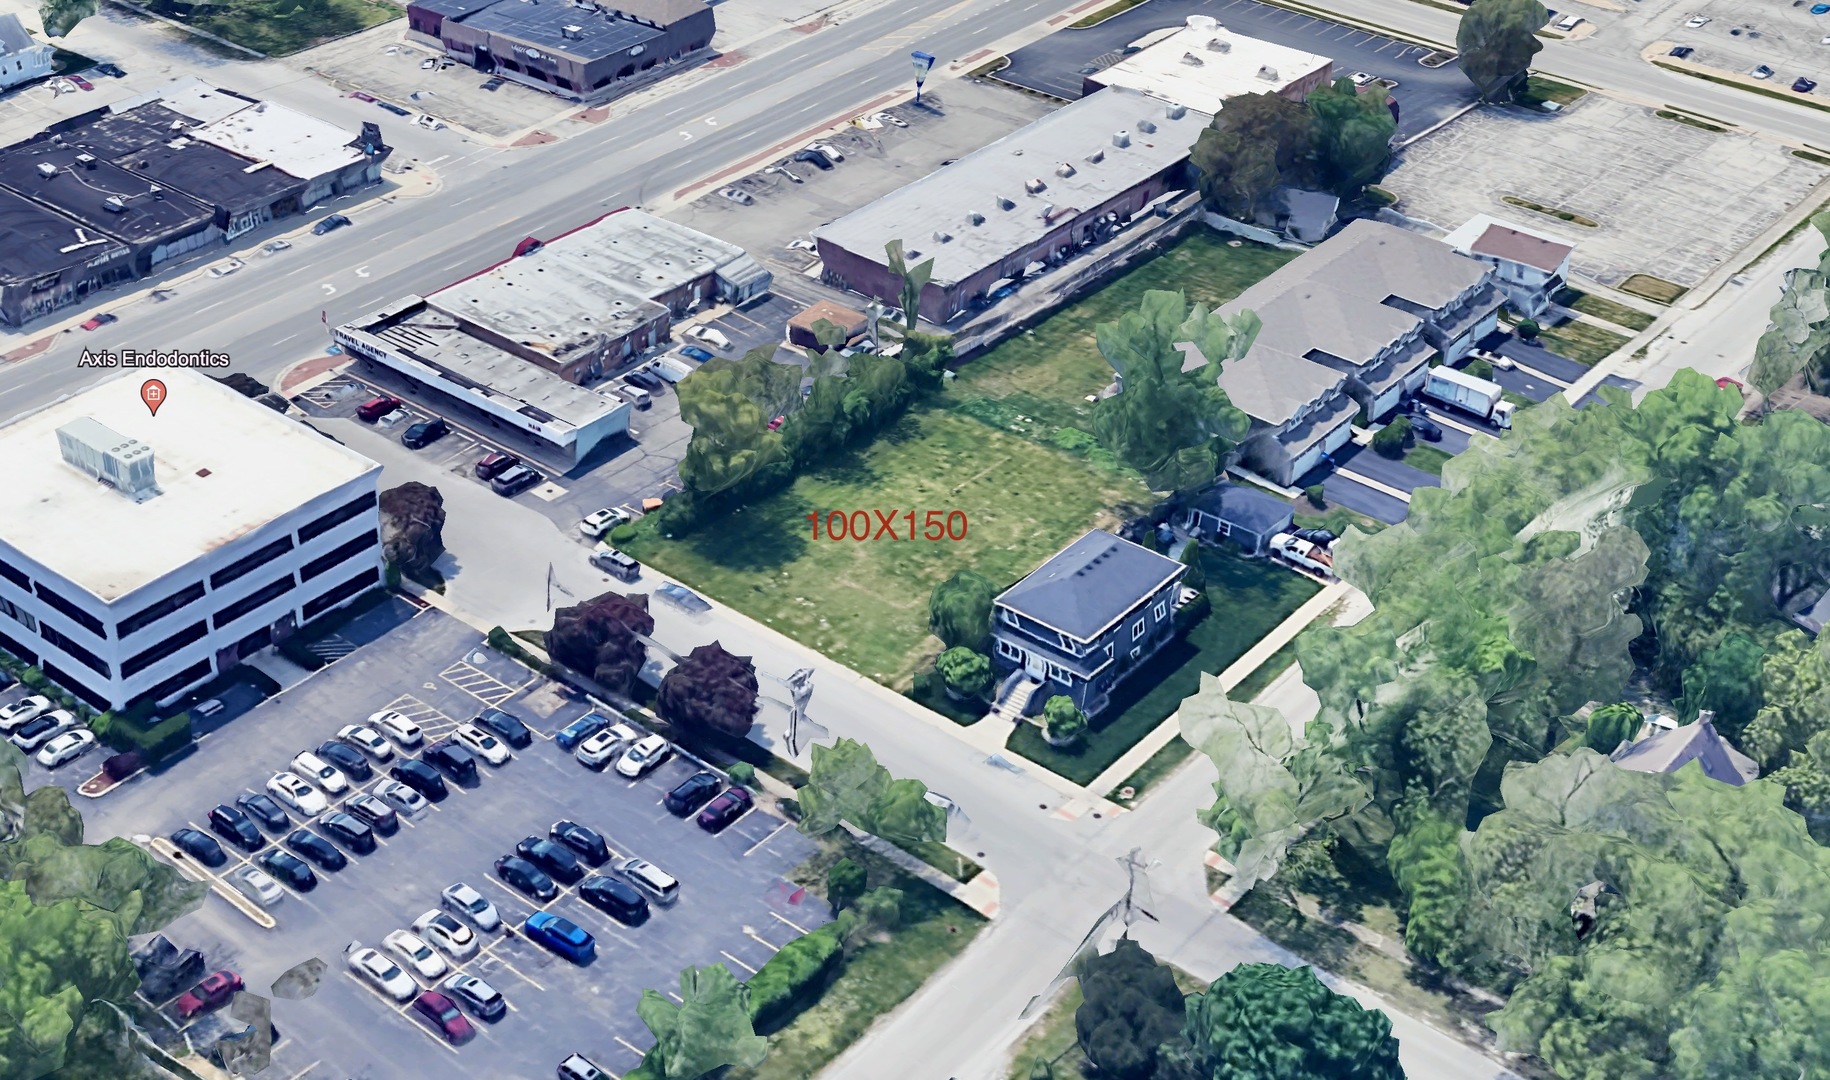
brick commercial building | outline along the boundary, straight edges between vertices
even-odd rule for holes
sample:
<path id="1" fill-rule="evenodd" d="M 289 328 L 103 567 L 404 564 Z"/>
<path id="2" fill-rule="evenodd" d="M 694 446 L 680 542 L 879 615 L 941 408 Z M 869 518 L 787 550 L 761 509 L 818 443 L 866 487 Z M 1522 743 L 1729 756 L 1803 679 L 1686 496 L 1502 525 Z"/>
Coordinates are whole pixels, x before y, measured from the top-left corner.
<path id="1" fill-rule="evenodd" d="M 898 305 L 900 282 L 889 273 L 885 248 L 890 241 L 902 240 L 909 265 L 934 258 L 933 276 L 921 296 L 920 316 L 938 325 L 950 322 L 1002 286 L 1066 260 L 1083 247 L 1100 242 L 1163 195 L 1188 187 L 1187 160 L 1191 146 L 1212 116 L 1128 88 L 1115 87 L 1092 94 L 814 231 L 826 283 Z"/>
<path id="2" fill-rule="evenodd" d="M 1314 87 L 1332 78 L 1331 58 L 1234 33 L 1210 16 L 1190 15 L 1184 28 L 1126 57 L 1109 68 L 1084 76 L 1083 93 L 1090 94 L 1101 87 L 1126 86 L 1211 114 L 1220 111 L 1226 98 L 1247 94 L 1273 92 L 1301 102 Z"/>
<path id="3" fill-rule="evenodd" d="M 408 4 L 408 37 L 444 50 L 447 55 L 477 69 L 579 101 L 604 99 L 616 93 L 620 84 L 657 66 L 708 48 L 715 30 L 713 10 L 702 0 L 415 0 Z"/>

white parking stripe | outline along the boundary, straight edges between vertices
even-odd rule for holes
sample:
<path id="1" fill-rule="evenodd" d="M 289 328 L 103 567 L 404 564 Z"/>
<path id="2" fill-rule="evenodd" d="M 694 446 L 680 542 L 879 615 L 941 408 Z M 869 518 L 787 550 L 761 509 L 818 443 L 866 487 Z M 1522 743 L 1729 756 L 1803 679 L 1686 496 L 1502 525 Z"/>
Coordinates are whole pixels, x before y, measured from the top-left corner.
<path id="1" fill-rule="evenodd" d="M 785 829 L 789 827 L 790 822 L 784 822 L 762 839 L 743 853 L 743 857 L 747 857 L 764 846 L 778 834 Z"/>
<path id="2" fill-rule="evenodd" d="M 719 950 L 722 956 L 741 967 L 747 972 L 751 974 L 755 974 L 757 969 L 745 963 L 732 954 L 727 951 Z"/>
<path id="3" fill-rule="evenodd" d="M 804 928 L 780 915 L 772 911 L 769 913 L 772 917 L 797 931 L 802 934 L 809 932 Z"/>

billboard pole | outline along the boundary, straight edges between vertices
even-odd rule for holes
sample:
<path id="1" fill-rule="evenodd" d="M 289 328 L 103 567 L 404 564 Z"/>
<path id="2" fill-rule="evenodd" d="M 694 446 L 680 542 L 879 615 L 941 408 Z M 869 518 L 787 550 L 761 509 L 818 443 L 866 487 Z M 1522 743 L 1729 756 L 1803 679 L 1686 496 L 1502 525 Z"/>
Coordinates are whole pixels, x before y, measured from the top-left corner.
<path id="1" fill-rule="evenodd" d="M 913 51 L 911 56 L 915 73 L 915 81 L 917 92 L 914 102 L 915 106 L 921 104 L 921 93 L 926 78 L 936 61 L 936 56 L 920 51 Z"/>

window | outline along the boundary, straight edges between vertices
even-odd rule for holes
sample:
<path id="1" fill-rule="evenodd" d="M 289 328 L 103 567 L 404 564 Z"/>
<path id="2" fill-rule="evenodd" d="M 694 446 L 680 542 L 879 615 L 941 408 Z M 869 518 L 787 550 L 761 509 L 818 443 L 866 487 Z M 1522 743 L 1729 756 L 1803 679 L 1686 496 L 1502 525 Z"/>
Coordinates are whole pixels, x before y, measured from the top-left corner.
<path id="1" fill-rule="evenodd" d="M 118 636 L 123 639 L 132 634 L 200 599 L 206 594 L 203 584 L 199 582 L 152 604 L 120 622 L 117 629 Z"/>
<path id="2" fill-rule="evenodd" d="M 1159 621 L 1163 620 L 1166 616 L 1167 608 L 1167 601 L 1159 601 L 1155 606 L 1153 610 L 1154 618 Z"/>
<path id="3" fill-rule="evenodd" d="M 69 617 L 99 638 L 106 638 L 105 627 L 100 620 L 39 582 L 35 584 L 35 593 L 50 606 Z"/>
<path id="4" fill-rule="evenodd" d="M 1000 654 L 1015 660 L 1021 661 L 1024 655 L 1022 650 L 1003 639 L 998 639 L 997 644 L 998 650 Z"/>
<path id="5" fill-rule="evenodd" d="M 292 549 L 293 543 L 291 536 L 287 534 L 210 575 L 210 585 L 211 589 L 218 589 L 255 570 Z"/>
<path id="6" fill-rule="evenodd" d="M 999 608 L 999 615 L 1002 621 L 1006 624 L 1015 627 L 1021 625 L 1018 617 L 1013 611 L 1007 608 Z"/>
<path id="7" fill-rule="evenodd" d="M 47 643 L 59 649 L 93 671 L 105 677 L 111 677 L 112 673 L 108 665 L 98 656 L 48 624 L 41 624 L 40 634 Z"/>
<path id="8" fill-rule="evenodd" d="M 38 666 L 39 658 L 36 652 L 30 649 L 4 633 L 0 633 L 0 647 L 17 658 L 33 666 Z"/>
<path id="9" fill-rule="evenodd" d="M 4 577 L 22 589 L 29 592 L 31 588 L 31 581 L 27 575 L 15 567 L 4 561 L 0 561 L 0 577 Z"/>
<path id="10" fill-rule="evenodd" d="M 108 702 L 102 695 L 54 664 L 47 661 L 42 668 L 48 677 L 97 710 L 107 710 L 109 706 Z"/>
<path id="11" fill-rule="evenodd" d="M 219 630 L 238 619 L 292 590 L 296 584 L 292 574 L 288 573 L 248 595 L 227 605 L 211 617 L 214 628 Z"/>
<path id="12" fill-rule="evenodd" d="M 129 678 L 206 636 L 207 632 L 206 624 L 201 620 L 167 638 L 159 644 L 132 657 L 122 665 L 122 678 Z"/>
<path id="13" fill-rule="evenodd" d="M 208 658 L 197 662 L 175 675 L 161 682 L 139 696 L 139 700 L 158 701 L 172 696 L 211 675 L 211 667 Z"/>
<path id="14" fill-rule="evenodd" d="M 307 542 L 342 523 L 352 519 L 377 506 L 377 496 L 370 492 L 304 526 L 299 529 L 299 539 L 301 543 Z"/>
<path id="15" fill-rule="evenodd" d="M 1145 621 L 1140 618 L 1132 625 L 1130 635 L 1131 639 L 1135 640 L 1139 638 L 1143 635 L 1145 626 Z"/>
<path id="16" fill-rule="evenodd" d="M 29 612 L 0 596 L 0 611 L 26 627 L 30 631 L 37 632 L 39 626 L 37 618 Z"/>
<path id="17" fill-rule="evenodd" d="M 379 570 L 371 567 L 305 604 L 303 610 L 303 618 L 308 621 L 375 584 L 381 580 Z"/>
<path id="18" fill-rule="evenodd" d="M 1048 664 L 1048 672 L 1051 679 L 1064 685 L 1071 685 L 1071 673 L 1052 662 Z"/>
<path id="19" fill-rule="evenodd" d="M 340 545 L 331 551 L 306 563 L 301 571 L 300 577 L 302 581 L 307 581 L 331 570 L 340 564 L 361 553 L 371 551 L 380 545 L 379 532 L 375 531 Z"/>
<path id="20" fill-rule="evenodd" d="M 1135 661 L 1140 657 L 1142 650 L 1141 646 L 1139 647 L 1135 647 L 1130 650 L 1128 655 L 1130 660 Z"/>

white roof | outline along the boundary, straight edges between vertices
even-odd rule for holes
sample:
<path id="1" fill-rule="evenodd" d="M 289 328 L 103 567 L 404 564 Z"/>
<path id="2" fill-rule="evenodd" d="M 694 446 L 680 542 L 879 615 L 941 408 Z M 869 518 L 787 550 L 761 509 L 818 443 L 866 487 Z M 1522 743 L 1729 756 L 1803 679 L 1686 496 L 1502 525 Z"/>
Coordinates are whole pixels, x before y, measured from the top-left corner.
<path id="1" fill-rule="evenodd" d="M 254 104 L 253 100 L 226 92 L 193 76 L 185 76 L 164 87 L 132 101 L 133 106 L 155 100 L 175 112 L 204 124 L 219 121 Z M 115 112 L 124 111 L 125 103 L 115 106 Z"/>
<path id="2" fill-rule="evenodd" d="M 1332 65 L 1330 58 L 1234 33 L 1209 16 L 1188 16 L 1188 25 L 1089 78 L 1105 86 L 1126 86 L 1209 114 L 1221 111 L 1224 100 L 1233 96 L 1282 90 Z"/>
<path id="3" fill-rule="evenodd" d="M 0 539 L 103 601 L 111 602 L 381 466 L 259 403 L 188 369 L 160 368 L 124 374 L 0 427 L 0 460 L 7 462 L 7 480 L 0 487 Z M 121 435 L 138 439 L 152 448 L 159 494 L 139 503 L 64 462 L 55 432 L 61 426 L 88 417 Z M 155 418 L 141 399 L 140 388 L 147 378 L 161 379 L 169 391 Z"/>
<path id="4" fill-rule="evenodd" d="M 358 135 L 335 125 L 272 102 L 259 102 L 187 133 L 254 162 L 267 163 L 294 177 L 310 180 L 364 160 L 364 155 L 350 144 Z"/>

